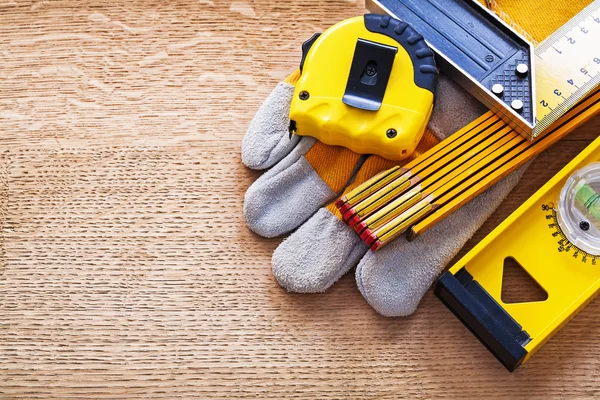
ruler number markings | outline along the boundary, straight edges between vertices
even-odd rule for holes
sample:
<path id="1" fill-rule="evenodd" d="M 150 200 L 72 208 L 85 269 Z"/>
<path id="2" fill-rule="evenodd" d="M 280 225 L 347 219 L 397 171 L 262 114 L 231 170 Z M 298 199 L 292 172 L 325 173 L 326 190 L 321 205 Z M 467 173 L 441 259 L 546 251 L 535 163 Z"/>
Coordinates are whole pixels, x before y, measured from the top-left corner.
<path id="1" fill-rule="evenodd" d="M 544 86 L 542 90 L 538 92 L 538 114 L 535 120 L 542 121 L 564 103 L 573 98 L 580 96 L 580 89 L 593 79 L 600 74 L 600 52 L 592 55 L 579 49 L 595 49 L 600 31 L 600 10 L 596 9 L 585 18 L 574 25 L 546 47 L 542 54 L 537 54 L 539 59 L 552 66 L 556 65 L 565 66 L 549 79 L 549 85 Z"/>

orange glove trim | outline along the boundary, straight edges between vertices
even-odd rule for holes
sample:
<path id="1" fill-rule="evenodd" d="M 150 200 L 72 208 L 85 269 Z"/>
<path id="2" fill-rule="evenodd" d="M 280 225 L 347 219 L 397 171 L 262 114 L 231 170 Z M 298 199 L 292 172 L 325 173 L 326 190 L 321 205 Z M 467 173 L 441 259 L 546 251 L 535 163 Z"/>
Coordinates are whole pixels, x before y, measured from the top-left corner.
<path id="1" fill-rule="evenodd" d="M 390 161 L 378 156 L 370 156 L 363 165 L 356 175 L 354 182 L 347 187 L 344 191 L 345 194 L 359 185 L 382 171 L 387 170 L 397 165 L 402 165 L 419 156 L 432 147 L 439 143 L 439 141 L 427 128 L 415 152 L 408 158 L 399 163 L 396 161 Z M 342 217 L 334 203 L 330 203 L 326 208 L 340 219 L 342 219 Z"/>

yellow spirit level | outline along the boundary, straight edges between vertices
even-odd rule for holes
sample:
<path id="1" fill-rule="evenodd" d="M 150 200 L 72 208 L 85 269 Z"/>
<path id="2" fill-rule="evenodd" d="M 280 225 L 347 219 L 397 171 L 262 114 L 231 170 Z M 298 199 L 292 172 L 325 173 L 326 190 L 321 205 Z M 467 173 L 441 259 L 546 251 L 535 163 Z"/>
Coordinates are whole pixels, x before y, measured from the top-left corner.
<path id="1" fill-rule="evenodd" d="M 375 14 L 368 14 L 340 22 L 304 44 L 300 78 L 297 83 L 290 111 L 290 132 L 299 135 L 310 135 L 329 145 L 340 145 L 362 154 L 377 154 L 390 160 L 402 160 L 412 154 L 422 136 L 432 111 L 438 74 L 433 53 L 420 34 L 405 23 L 389 17 Z"/>
<path id="2" fill-rule="evenodd" d="M 446 273 L 436 283 L 435 293 L 503 364 L 511 372 L 524 362 L 598 294 L 600 287 L 600 193 L 600 138 L 596 140 L 564 168 Z M 516 261 L 547 294 L 545 301 L 507 303 L 502 300 L 503 266 L 508 261 Z"/>

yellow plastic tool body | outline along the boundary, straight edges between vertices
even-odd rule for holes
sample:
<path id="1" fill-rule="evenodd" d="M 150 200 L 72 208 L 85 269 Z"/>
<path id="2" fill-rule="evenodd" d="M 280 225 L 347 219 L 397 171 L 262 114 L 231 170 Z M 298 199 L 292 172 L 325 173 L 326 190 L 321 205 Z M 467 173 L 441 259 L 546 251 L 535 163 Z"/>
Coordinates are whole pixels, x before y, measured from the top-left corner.
<path id="1" fill-rule="evenodd" d="M 420 69 L 414 65 L 413 60 L 421 60 L 425 57 L 430 58 L 429 64 L 434 64 L 432 52 L 430 57 L 426 50 L 420 51 L 421 59 L 415 56 L 416 49 L 406 49 L 396 38 L 368 30 L 365 24 L 366 15 L 343 21 L 326 30 L 311 46 L 305 57 L 301 76 L 296 86 L 289 117 L 293 122 L 292 132 L 299 135 L 315 137 L 326 144 L 343 146 L 362 154 L 376 154 L 391 160 L 403 160 L 414 151 L 424 132 L 433 108 L 434 92 L 419 86 L 415 83 L 415 75 L 423 75 Z M 342 100 L 347 89 L 350 71 L 359 39 L 392 47 L 397 49 L 381 105 L 377 111 L 362 109 L 345 104 Z M 410 42 L 415 42 L 415 46 L 426 46 L 419 35 L 410 27 L 397 36 L 413 36 Z M 429 68 L 421 68 L 428 74 L 438 74 Z M 393 20 L 392 24 L 400 22 Z"/>
<path id="2" fill-rule="evenodd" d="M 600 161 L 600 137 L 590 145 L 465 256 L 452 267 L 448 272 L 456 276 L 464 267 L 473 278 L 529 335 L 531 339 L 524 347 L 527 353 L 522 360 L 523 363 L 596 296 L 600 289 L 600 257 L 589 254 L 576 247 L 566 239 L 556 219 L 556 208 L 560 193 L 567 180 L 574 172 L 591 163 Z M 501 297 L 504 260 L 510 257 L 517 261 L 528 273 L 549 295 L 545 301 L 516 303 L 504 303 Z"/>

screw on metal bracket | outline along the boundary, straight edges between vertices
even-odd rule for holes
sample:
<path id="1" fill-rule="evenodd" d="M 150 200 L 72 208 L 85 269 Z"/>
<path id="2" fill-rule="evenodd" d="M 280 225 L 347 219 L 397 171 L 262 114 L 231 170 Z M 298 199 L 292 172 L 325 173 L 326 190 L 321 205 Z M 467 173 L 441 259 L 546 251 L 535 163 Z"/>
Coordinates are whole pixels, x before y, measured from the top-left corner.
<path id="1" fill-rule="evenodd" d="M 520 99 L 516 99 L 511 102 L 511 106 L 515 111 L 520 112 L 523 110 L 524 105 L 523 101 L 519 100 Z"/>
<path id="2" fill-rule="evenodd" d="M 528 65 L 523 63 L 521 63 L 517 65 L 515 71 L 518 76 L 523 77 L 527 76 L 529 69 Z"/>
<path id="3" fill-rule="evenodd" d="M 376 66 L 372 65 L 368 65 L 366 69 L 366 73 L 368 76 L 372 76 L 376 75 L 377 71 L 377 70 Z"/>
<path id="4" fill-rule="evenodd" d="M 396 130 L 392 128 L 393 129 L 388 129 L 386 133 L 387 137 L 391 139 L 396 137 L 397 136 L 397 132 Z"/>
<path id="5" fill-rule="evenodd" d="M 301 91 L 299 94 L 300 101 L 301 100 L 308 100 L 310 96 L 308 92 L 306 91 Z"/>
<path id="6" fill-rule="evenodd" d="M 492 86 L 492 92 L 496 95 L 500 97 L 501 96 L 504 94 L 504 89 L 503 85 L 497 83 Z"/>

